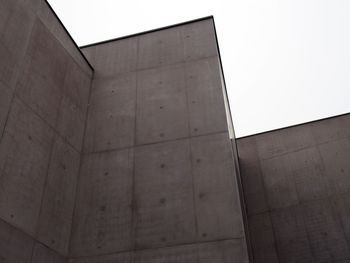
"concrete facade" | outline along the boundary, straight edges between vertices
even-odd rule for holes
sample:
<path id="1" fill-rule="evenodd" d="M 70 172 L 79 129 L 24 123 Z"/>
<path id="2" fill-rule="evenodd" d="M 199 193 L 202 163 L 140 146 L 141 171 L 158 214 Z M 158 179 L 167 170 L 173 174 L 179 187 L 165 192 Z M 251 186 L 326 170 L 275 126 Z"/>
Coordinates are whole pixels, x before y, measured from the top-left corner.
<path id="1" fill-rule="evenodd" d="M 41 263 L 172 263 L 176 262 L 219 263 L 350 262 L 350 194 L 350 165 L 350 114 L 238 139 L 234 135 L 212 17 L 96 44 L 79 49 L 47 3 L 42 0 L 0 0 L 0 262 Z"/>
<path id="2" fill-rule="evenodd" d="M 231 141 L 227 121 L 220 63 L 213 21 L 209 18 L 198 21 L 87 47 L 82 50 L 93 66 L 95 71 L 92 86 L 82 161 L 71 240 L 71 262 L 248 262 L 245 237 Z"/>
<path id="3" fill-rule="evenodd" d="M 254 258 L 254 262 L 260 263 L 285 262 L 350 262 L 350 234 L 349 230 L 350 188 L 350 166 L 349 162 L 350 150 L 350 114 L 341 116 L 238 139 L 237 141 L 242 180 L 248 216 L 248 224 Z"/>
<path id="4" fill-rule="evenodd" d="M 228 112 L 213 20 L 208 18 L 85 48 L 83 55 L 46 2 L 39 0 L 5 0 L 0 2 L 0 75 L 0 262 L 7 262 L 233 262 L 248 262 L 246 243 L 237 178 L 237 168 L 229 135 L 231 125 Z"/>

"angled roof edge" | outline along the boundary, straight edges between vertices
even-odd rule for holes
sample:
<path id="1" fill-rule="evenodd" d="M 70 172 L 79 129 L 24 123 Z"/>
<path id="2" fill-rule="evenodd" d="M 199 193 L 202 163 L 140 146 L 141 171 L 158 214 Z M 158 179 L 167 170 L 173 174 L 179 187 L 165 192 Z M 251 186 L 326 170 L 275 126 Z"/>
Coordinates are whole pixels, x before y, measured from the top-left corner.
<path id="1" fill-rule="evenodd" d="M 184 25 L 201 21 L 209 19 L 214 19 L 213 15 L 209 15 L 211 16 L 208 16 L 192 20 L 175 24 L 170 25 L 158 28 L 140 32 L 128 35 L 115 38 L 98 42 L 80 46 L 80 49 L 87 48 L 89 47 L 107 43 L 116 41 L 137 36 L 154 32 L 164 30 L 175 27 Z"/>
<path id="2" fill-rule="evenodd" d="M 313 120 L 304 122 L 302 123 L 294 124 L 287 126 L 270 130 L 265 131 L 243 136 L 236 138 L 236 140 L 238 140 L 261 135 L 272 132 L 277 132 L 281 130 L 287 129 L 304 125 L 306 125 L 322 121 L 328 120 L 334 118 L 342 117 L 343 116 L 350 115 L 350 112 L 346 112 L 348 113 L 343 113 L 326 117 Z"/>
<path id="3" fill-rule="evenodd" d="M 72 37 L 69 32 L 64 25 L 54 10 L 50 4 L 47 0 L 45 0 L 45 2 L 58 21 L 66 33 L 73 43 L 74 45 L 77 49 L 80 54 L 86 62 L 91 69 L 93 72 L 94 70 L 94 69 L 88 60 L 82 52 L 80 48 Z"/>

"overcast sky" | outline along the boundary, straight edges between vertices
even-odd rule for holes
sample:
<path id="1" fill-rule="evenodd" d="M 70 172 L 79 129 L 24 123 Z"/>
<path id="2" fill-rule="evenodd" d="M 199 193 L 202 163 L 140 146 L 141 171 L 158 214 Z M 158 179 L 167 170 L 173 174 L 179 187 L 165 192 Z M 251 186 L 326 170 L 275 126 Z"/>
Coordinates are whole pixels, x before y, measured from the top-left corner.
<path id="1" fill-rule="evenodd" d="M 78 45 L 84 45 L 190 20 L 210 15 L 214 15 L 234 126 L 237 137 L 243 136 L 340 114 L 350 112 L 350 0 L 344 0 L 193 0 L 179 0 L 175 1 L 157 0 L 122 0 L 48 0 Z"/>

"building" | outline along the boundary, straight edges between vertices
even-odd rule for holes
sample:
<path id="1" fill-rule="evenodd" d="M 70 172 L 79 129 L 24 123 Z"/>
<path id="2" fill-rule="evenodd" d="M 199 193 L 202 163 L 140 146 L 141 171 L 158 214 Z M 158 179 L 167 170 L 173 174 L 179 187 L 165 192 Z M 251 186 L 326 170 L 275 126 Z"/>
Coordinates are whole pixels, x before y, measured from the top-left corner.
<path id="1" fill-rule="evenodd" d="M 195 262 L 199 263 L 290 262 L 350 262 L 349 196 L 350 116 L 346 115 L 238 139 L 234 135 L 212 17 L 206 18 L 113 40 L 78 48 L 45 0 L 5 0 L 0 3 L 0 210 L 0 262 L 145 263 Z"/>

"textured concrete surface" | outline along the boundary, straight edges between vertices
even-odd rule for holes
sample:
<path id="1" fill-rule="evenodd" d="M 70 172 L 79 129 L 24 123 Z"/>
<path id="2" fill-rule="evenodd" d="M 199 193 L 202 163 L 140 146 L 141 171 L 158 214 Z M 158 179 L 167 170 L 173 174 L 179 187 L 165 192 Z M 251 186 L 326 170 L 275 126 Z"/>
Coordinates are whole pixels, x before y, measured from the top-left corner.
<path id="1" fill-rule="evenodd" d="M 77 47 L 64 29 L 62 25 L 57 18 L 53 12 L 49 7 L 48 3 L 44 0 L 33 0 L 31 1 L 26 1 L 29 3 L 35 8 L 37 16 L 46 26 L 53 36 L 58 40 L 60 44 L 75 62 L 79 66 L 80 70 L 88 74 L 91 74 L 91 69 L 86 61 L 78 50 Z"/>
<path id="2" fill-rule="evenodd" d="M 189 135 L 188 121 L 186 100 L 186 90 L 184 72 L 184 68 L 182 64 L 162 67 L 138 72 L 137 106 L 136 129 L 136 144 L 142 144 L 188 137 Z"/>
<path id="3" fill-rule="evenodd" d="M 2 0 L 0 6 L 0 262 L 104 263 L 109 262 L 157 262 L 248 263 L 247 243 L 244 230 L 248 229 L 254 262 L 282 263 L 287 262 L 313 262 L 350 263 L 350 173 L 350 114 L 239 139 L 237 156 L 235 141 L 229 138 L 228 112 L 212 18 L 88 47 L 83 52 L 95 68 L 94 79 L 92 70 L 45 1 Z M 244 201 L 239 196 L 243 189 Z"/>
<path id="4" fill-rule="evenodd" d="M 30 261 L 34 244 L 33 240 L 22 232 L 13 227 L 1 220 L 0 221 L 0 234 L 1 232 L 0 239 L 0 258 L 1 262 L 8 262 L 29 263 Z"/>
<path id="5" fill-rule="evenodd" d="M 345 262 L 350 259 L 349 232 L 349 217 L 348 206 L 350 202 L 349 196 L 350 170 L 349 160 L 350 152 L 350 115 L 344 115 L 328 119 L 239 139 L 237 141 L 245 199 L 247 206 L 249 231 L 252 242 L 255 262 Z"/>
<path id="6" fill-rule="evenodd" d="M 247 262 L 243 223 L 231 142 L 228 133 L 221 74 L 212 19 L 201 21 L 83 48 L 83 52 L 90 60 L 95 69 L 89 108 L 82 166 L 78 188 L 71 243 L 72 262 L 152 262 L 228 262 L 235 258 L 235 262 Z"/>
<path id="7" fill-rule="evenodd" d="M 77 198 L 71 244 L 71 255 L 78 256 L 103 254 L 126 250 L 130 249 L 132 245 L 132 215 L 133 149 L 127 149 L 118 151 L 97 153 L 84 156 L 82 163 L 81 174 L 81 178 Z"/>
<path id="8" fill-rule="evenodd" d="M 59 255 L 53 251 L 43 245 L 39 243 L 36 243 L 33 250 L 32 262 L 45 263 L 64 263 L 68 261 L 63 257 Z"/>
<path id="9" fill-rule="evenodd" d="M 64 263 L 68 261 L 65 258 L 42 244 L 36 242 L 33 238 L 12 226 L 0 220 L 0 258 L 1 262 L 26 263 Z"/>
<path id="10" fill-rule="evenodd" d="M 226 119 L 221 72 L 212 18 L 94 46 L 84 51 L 96 69 L 94 73 L 45 1 L 0 1 L 0 54 L 3 58 L 0 62 L 0 135 L 0 262 L 43 262 L 62 263 L 72 256 L 71 262 L 232 262 L 248 262 L 233 152 Z"/>
<path id="11" fill-rule="evenodd" d="M 223 241 L 178 246 L 154 249 L 141 250 L 130 252 L 85 258 L 71 259 L 69 263 L 112 263 L 116 262 L 125 263 L 166 263 L 170 262 L 175 263 L 206 263 L 219 262 L 228 263 L 235 262 L 248 263 L 247 258 L 245 245 L 245 241 L 241 239 L 237 239 L 233 240 Z"/>
<path id="12" fill-rule="evenodd" d="M 187 139 L 170 142 L 144 146 L 136 149 L 135 156 L 135 187 L 136 219 L 136 248 L 142 248 L 157 247 L 178 244 L 190 243 L 194 241 L 196 231 L 195 224 L 193 194 L 191 170 L 190 147 L 189 141 Z"/>
<path id="13" fill-rule="evenodd" d="M 1 173 L 0 182 L 1 186 L 0 193 L 0 214 L 1 218 L 19 227 L 34 236 L 41 205 L 42 197 L 53 138 L 53 132 L 45 123 L 26 106 L 16 98 L 14 101 L 0 146 L 0 167 Z"/>
<path id="14" fill-rule="evenodd" d="M 38 229 L 37 236 L 40 241 L 58 251 L 63 255 L 67 254 L 70 236 L 72 215 L 75 201 L 75 194 L 79 164 L 80 154 L 69 145 L 57 136 L 53 146 L 46 184 L 42 204 L 38 225 Z"/>
<path id="15" fill-rule="evenodd" d="M 189 114 L 190 132 L 192 136 L 201 135 L 220 132 L 228 130 L 226 117 L 221 78 L 219 61 L 217 57 L 211 57 L 196 61 L 188 62 L 186 64 L 186 84 L 188 88 L 188 108 Z M 203 116 L 200 118 L 197 116 Z"/>
<path id="16" fill-rule="evenodd" d="M 133 146 L 135 136 L 134 132 L 135 126 L 136 90 L 136 84 L 137 80 L 135 72 L 123 75 L 109 78 L 103 78 L 95 79 L 92 87 L 90 105 L 90 110 L 87 125 L 87 129 L 85 137 L 85 152 L 96 152 L 106 150 L 118 149 Z"/>
<path id="17" fill-rule="evenodd" d="M 30 1 L 14 0 L 5 0 L 0 2 L 0 113 L 0 219 L 1 223 L 0 248 L 0 262 L 65 262 L 68 251 L 80 157 L 91 81 L 92 71 L 45 1 L 37 0 Z"/>

